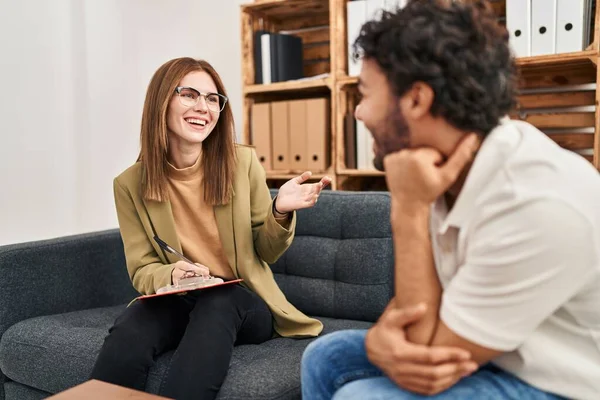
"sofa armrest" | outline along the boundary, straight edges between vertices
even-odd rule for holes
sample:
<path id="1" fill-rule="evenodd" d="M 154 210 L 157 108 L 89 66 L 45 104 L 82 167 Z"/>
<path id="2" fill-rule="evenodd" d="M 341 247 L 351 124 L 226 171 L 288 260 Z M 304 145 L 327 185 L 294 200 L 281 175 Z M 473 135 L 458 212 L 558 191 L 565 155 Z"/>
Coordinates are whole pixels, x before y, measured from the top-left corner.
<path id="1" fill-rule="evenodd" d="M 14 323 L 37 316 L 55 314 L 92 308 L 110 306 L 126 303 L 137 295 L 130 282 L 126 269 L 122 242 L 117 229 L 93 233 L 71 236 L 54 239 L 0 247 L 0 336 Z"/>

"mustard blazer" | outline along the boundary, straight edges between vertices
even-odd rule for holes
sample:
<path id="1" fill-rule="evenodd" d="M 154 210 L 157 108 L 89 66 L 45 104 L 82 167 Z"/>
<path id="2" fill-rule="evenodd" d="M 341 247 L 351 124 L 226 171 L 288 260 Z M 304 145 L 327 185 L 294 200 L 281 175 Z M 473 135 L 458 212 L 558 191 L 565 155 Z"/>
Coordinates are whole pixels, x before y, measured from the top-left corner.
<path id="1" fill-rule="evenodd" d="M 294 211 L 289 229 L 285 229 L 276 221 L 272 212 L 272 201 L 266 182 L 266 176 L 253 148 L 237 144 L 236 149 L 237 161 L 233 187 L 233 195 L 227 204 L 214 207 L 215 216 L 224 252 L 235 276 L 242 279 L 245 286 L 256 293 L 266 302 L 274 318 L 274 330 L 280 335 L 286 337 L 316 337 L 323 329 L 322 322 L 306 316 L 289 303 L 275 281 L 271 270 L 267 264 L 275 262 L 290 246 L 295 233 L 296 215 Z M 135 289 L 142 294 L 153 294 L 160 288 L 171 283 L 172 264 L 178 261 L 177 257 L 163 251 L 152 238 L 156 235 L 181 252 L 181 246 L 177 236 L 170 202 L 150 201 L 143 199 L 141 187 L 142 165 L 138 162 L 114 179 L 114 194 L 119 225 L 123 242 L 128 272 Z"/>

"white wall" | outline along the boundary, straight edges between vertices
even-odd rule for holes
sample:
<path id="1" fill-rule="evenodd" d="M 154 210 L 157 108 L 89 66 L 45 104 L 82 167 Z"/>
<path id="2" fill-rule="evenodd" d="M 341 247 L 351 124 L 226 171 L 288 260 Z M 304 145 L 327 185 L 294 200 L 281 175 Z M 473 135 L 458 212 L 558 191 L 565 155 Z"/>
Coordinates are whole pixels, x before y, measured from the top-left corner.
<path id="1" fill-rule="evenodd" d="M 221 2 L 210 0 L 52 0 L 0 1 L 0 122 L 0 171 L 3 184 L 0 188 L 0 245 L 117 227 L 112 190 L 112 179 L 135 161 L 139 148 L 139 127 L 145 91 L 153 72 L 168 59 L 183 56 L 204 58 L 213 64 L 225 82 L 233 109 L 238 131 L 241 127 L 241 54 L 239 5 L 248 0 L 228 0 Z"/>

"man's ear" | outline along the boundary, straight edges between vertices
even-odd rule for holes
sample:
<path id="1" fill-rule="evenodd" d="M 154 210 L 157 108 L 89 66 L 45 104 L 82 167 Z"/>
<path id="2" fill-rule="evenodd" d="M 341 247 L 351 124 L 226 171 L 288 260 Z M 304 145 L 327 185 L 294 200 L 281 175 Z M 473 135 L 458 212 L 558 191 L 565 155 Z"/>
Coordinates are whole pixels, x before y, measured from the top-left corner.
<path id="1" fill-rule="evenodd" d="M 399 100 L 399 106 L 402 111 L 404 116 L 413 120 L 418 120 L 430 114 L 431 107 L 435 96 L 432 88 L 424 82 L 415 82 L 412 86 Z"/>

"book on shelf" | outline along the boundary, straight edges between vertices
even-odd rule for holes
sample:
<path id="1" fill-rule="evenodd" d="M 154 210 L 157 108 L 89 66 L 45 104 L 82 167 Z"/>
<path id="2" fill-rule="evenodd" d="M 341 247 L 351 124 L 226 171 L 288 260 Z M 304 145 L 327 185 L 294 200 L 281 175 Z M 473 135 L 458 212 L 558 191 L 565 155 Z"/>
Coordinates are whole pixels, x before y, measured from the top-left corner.
<path id="1" fill-rule="evenodd" d="M 268 32 L 261 30 L 255 32 L 254 62 L 255 70 L 255 84 L 266 84 L 293 80 L 303 78 L 303 48 L 302 39 L 296 35 Z"/>
<path id="2" fill-rule="evenodd" d="M 375 170 L 373 163 L 375 155 L 373 148 L 374 139 L 371 134 L 362 121 L 356 120 L 352 112 L 348 112 L 345 116 L 344 121 L 344 140 L 345 164 L 347 169 L 367 170 Z"/>

